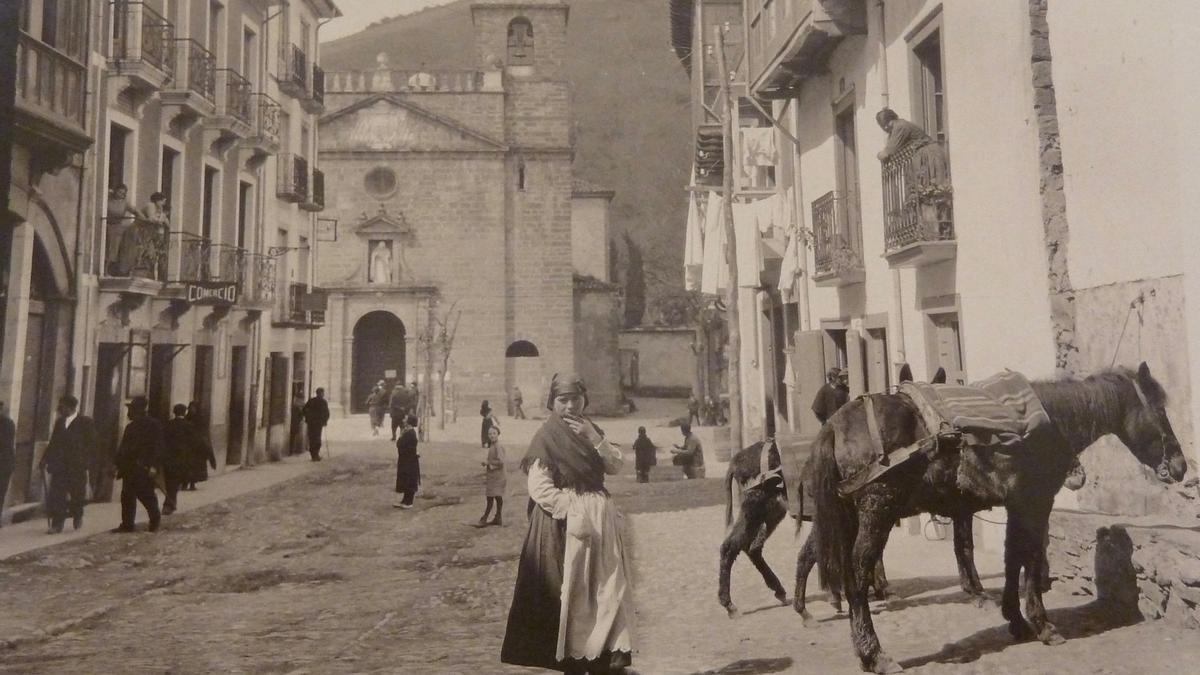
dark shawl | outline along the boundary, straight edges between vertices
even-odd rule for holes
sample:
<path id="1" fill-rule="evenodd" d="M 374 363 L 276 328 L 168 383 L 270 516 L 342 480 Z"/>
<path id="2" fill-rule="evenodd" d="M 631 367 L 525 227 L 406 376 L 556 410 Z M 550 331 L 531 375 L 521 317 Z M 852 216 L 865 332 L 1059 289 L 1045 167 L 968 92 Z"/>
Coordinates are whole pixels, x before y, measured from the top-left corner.
<path id="1" fill-rule="evenodd" d="M 633 444 L 636 466 L 638 470 L 645 470 L 652 466 L 656 465 L 656 447 L 650 439 L 645 435 L 639 435 Z"/>
<path id="2" fill-rule="evenodd" d="M 397 442 L 398 459 L 397 464 L 396 492 L 416 492 L 420 483 L 420 471 L 419 456 L 417 452 L 418 442 L 418 437 L 416 429 L 410 427 L 402 432 Z"/>
<path id="3" fill-rule="evenodd" d="M 579 492 L 606 492 L 604 485 L 604 463 L 596 449 L 572 430 L 560 416 L 552 414 L 533 438 L 528 451 L 521 464 L 526 473 L 535 460 L 539 460 L 547 467 L 555 486 L 561 489 L 573 489 Z"/>

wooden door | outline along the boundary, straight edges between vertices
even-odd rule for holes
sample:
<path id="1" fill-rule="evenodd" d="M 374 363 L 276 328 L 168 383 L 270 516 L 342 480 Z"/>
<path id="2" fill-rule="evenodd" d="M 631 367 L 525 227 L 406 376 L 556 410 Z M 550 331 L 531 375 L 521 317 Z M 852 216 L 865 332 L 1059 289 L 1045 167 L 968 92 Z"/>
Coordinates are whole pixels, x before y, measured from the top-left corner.
<path id="1" fill-rule="evenodd" d="M 966 377 L 963 367 L 960 330 L 957 313 L 947 313 L 930 315 L 933 333 L 933 361 L 930 376 L 940 367 L 945 369 L 947 376 L 947 383 L 966 384 Z"/>
<path id="2" fill-rule="evenodd" d="M 228 430 L 226 460 L 226 465 L 233 465 L 241 463 L 244 438 L 246 412 L 245 408 L 246 396 L 246 362 L 247 346 L 235 346 L 231 348 L 230 373 L 230 392 L 228 416 Z"/>

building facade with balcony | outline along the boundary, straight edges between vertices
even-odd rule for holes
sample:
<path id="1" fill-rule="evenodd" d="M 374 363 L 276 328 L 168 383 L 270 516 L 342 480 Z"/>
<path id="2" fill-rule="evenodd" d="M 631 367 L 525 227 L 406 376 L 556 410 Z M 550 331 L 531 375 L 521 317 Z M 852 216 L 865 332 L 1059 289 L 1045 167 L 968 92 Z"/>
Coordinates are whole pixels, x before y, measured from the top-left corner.
<path id="1" fill-rule="evenodd" d="M 816 433 L 809 406 L 828 366 L 848 368 L 852 394 L 885 390 L 905 363 L 922 379 L 943 368 L 951 381 L 971 381 L 1008 367 L 1036 377 L 1147 362 L 1169 391 L 1171 420 L 1194 460 L 1193 428 L 1200 422 L 1200 368 L 1192 351 L 1200 322 L 1183 298 L 1196 290 L 1193 247 L 1186 246 L 1188 214 L 1177 180 L 1180 135 L 1147 133 L 1131 121 L 1147 108 L 1181 111 L 1179 49 L 1191 40 L 1193 9 L 1181 6 L 1133 17 L 1114 8 L 1048 0 L 905 2 L 849 0 L 749 0 L 741 3 L 746 59 L 733 78 L 776 121 L 776 193 L 789 189 L 798 232 L 808 240 L 792 284 L 796 325 L 784 325 L 782 346 L 795 430 Z M 875 118 L 887 106 L 906 123 L 890 136 Z M 1144 55 L 1134 63 L 1120 57 L 1131 51 Z M 1136 323 L 1140 338 L 1128 338 Z"/>
<path id="2" fill-rule="evenodd" d="M 9 505 L 40 500 L 42 487 L 35 468 L 48 440 L 57 397 L 77 386 L 81 373 L 70 346 L 85 311 L 80 300 L 78 257 L 87 246 L 88 228 L 81 216 L 90 168 L 84 163 L 92 143 L 91 107 L 87 100 L 90 51 L 86 37 L 93 28 L 90 17 L 98 2 L 48 3 L 37 0 L 2 3 L 0 16 L 0 95 L 3 99 L 0 180 L 0 356 L 0 396 L 16 426 L 16 465 L 4 499 Z"/>

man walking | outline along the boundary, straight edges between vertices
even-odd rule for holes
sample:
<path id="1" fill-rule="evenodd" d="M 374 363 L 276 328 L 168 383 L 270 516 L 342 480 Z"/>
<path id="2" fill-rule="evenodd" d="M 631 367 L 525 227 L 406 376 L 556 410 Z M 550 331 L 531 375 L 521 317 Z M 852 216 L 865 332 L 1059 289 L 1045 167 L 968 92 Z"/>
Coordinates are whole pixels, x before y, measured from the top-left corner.
<path id="1" fill-rule="evenodd" d="M 693 423 L 697 425 L 701 425 L 700 408 L 700 404 L 694 393 L 688 397 L 689 398 L 687 406 L 689 416 L 688 421 L 689 425 Z"/>
<path id="2" fill-rule="evenodd" d="M 684 439 L 683 446 L 675 445 L 672 451 L 673 457 L 673 463 L 681 467 L 687 479 L 701 478 L 705 477 L 703 450 L 700 442 L 692 433 L 691 424 L 683 424 L 680 428 Z"/>
<path id="3" fill-rule="evenodd" d="M 526 416 L 523 410 L 523 395 L 519 387 L 515 386 L 514 385 L 512 398 L 513 414 L 514 419 L 526 419 Z"/>
<path id="4" fill-rule="evenodd" d="M 187 405 L 177 404 L 173 408 L 173 418 L 166 423 L 164 431 L 165 445 L 163 459 L 163 467 L 165 487 L 165 497 L 162 511 L 162 515 L 169 515 L 175 512 L 177 507 L 177 496 L 182 485 L 188 481 L 191 474 L 195 455 L 201 452 L 199 434 L 192 422 L 186 419 Z"/>
<path id="5" fill-rule="evenodd" d="M 147 414 L 148 402 L 146 396 L 134 396 L 127 405 L 130 422 L 125 429 L 116 456 L 117 475 L 122 481 L 121 499 L 122 523 L 113 531 L 126 533 L 135 531 L 136 510 L 139 501 L 146 510 L 149 520 L 149 531 L 154 532 L 159 529 L 161 518 L 157 496 L 155 492 L 155 479 L 160 471 L 164 438 L 161 424 Z"/>
<path id="6" fill-rule="evenodd" d="M 397 440 L 397 431 L 401 428 L 408 413 L 409 405 L 409 398 L 408 393 L 402 382 L 398 382 L 393 389 L 388 403 L 388 407 L 391 421 L 391 441 Z"/>
<path id="7" fill-rule="evenodd" d="M 13 421 L 8 415 L 6 404 L 0 400 L 0 518 L 1 520 L 9 481 L 15 467 L 15 425 Z"/>
<path id="8" fill-rule="evenodd" d="M 314 396 L 305 403 L 302 413 L 306 426 L 308 445 L 312 461 L 321 461 L 320 451 L 322 444 L 322 433 L 330 418 L 330 413 L 328 404 L 324 397 L 324 388 L 317 388 Z"/>
<path id="9" fill-rule="evenodd" d="M 825 423 L 834 413 L 848 401 L 848 387 L 846 383 L 847 377 L 846 372 L 834 366 L 827 371 L 827 381 L 818 391 L 812 404 L 812 410 L 821 424 Z"/>
<path id="10" fill-rule="evenodd" d="M 73 518 L 73 528 L 77 530 L 82 526 L 83 512 L 85 503 L 88 469 L 88 455 L 96 446 L 95 426 L 91 418 L 78 414 L 78 399 L 69 394 L 61 397 L 57 407 L 58 416 L 41 464 L 50 475 L 46 498 L 47 511 L 51 520 L 49 534 L 61 533 L 68 514 Z"/>

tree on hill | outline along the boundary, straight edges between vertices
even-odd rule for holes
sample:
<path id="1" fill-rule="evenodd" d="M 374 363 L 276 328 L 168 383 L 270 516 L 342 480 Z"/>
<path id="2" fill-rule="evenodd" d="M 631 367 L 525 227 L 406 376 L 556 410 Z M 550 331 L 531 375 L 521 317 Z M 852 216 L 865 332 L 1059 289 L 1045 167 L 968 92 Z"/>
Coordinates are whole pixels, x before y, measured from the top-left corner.
<path id="1" fill-rule="evenodd" d="M 646 284 L 642 250 L 626 231 L 623 235 L 627 249 L 624 292 L 625 302 L 625 327 L 628 328 L 640 325 L 644 316 L 646 308 Z"/>

